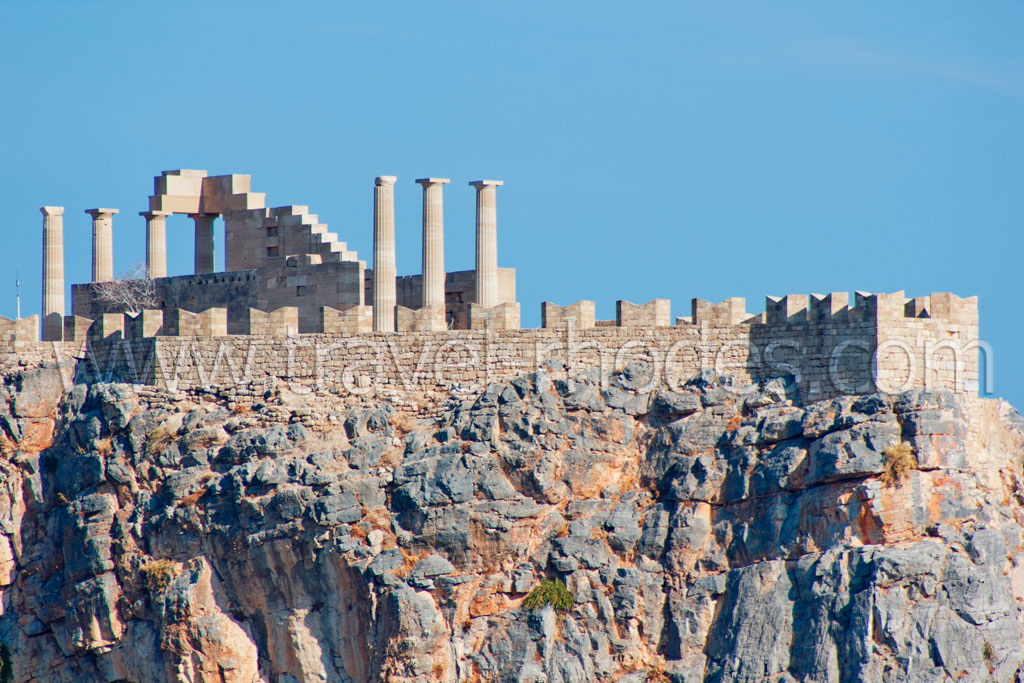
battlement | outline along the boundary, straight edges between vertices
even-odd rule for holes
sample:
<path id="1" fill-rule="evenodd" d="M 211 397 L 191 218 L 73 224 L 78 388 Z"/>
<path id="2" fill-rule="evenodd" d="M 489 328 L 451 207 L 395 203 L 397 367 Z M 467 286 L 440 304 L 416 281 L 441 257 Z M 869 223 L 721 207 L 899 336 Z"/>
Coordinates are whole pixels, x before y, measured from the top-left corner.
<path id="1" fill-rule="evenodd" d="M 39 316 L 34 315 L 27 318 L 15 320 L 0 316 L 0 344 L 12 344 L 15 342 L 31 342 L 39 340 Z"/>
<path id="2" fill-rule="evenodd" d="M 373 332 L 371 306 L 319 307 L 316 330 L 301 333 L 298 307 L 291 306 L 265 311 L 252 308 L 233 322 L 230 335 L 227 309 L 144 311 L 137 314 L 105 314 L 95 321 L 73 316 L 66 318 L 67 341 L 75 341 L 101 359 L 107 377 L 194 390 L 233 384 L 238 379 L 209 370 L 220 362 L 251 365 L 245 381 L 254 386 L 277 379 L 328 387 L 360 369 L 366 375 L 357 388 L 408 386 L 410 368 L 418 368 L 414 385 L 430 389 L 473 386 L 537 369 L 548 359 L 559 358 L 574 372 L 593 367 L 607 373 L 637 359 L 653 365 L 657 386 L 679 387 L 679 382 L 710 368 L 743 384 L 790 375 L 804 399 L 921 387 L 967 393 L 978 389 L 978 350 L 990 351 L 977 341 L 977 300 L 943 293 L 909 299 L 901 292 L 890 294 L 856 294 L 851 308 L 844 293 L 766 298 L 766 312 L 752 316 L 741 297 L 715 303 L 692 299 L 692 315 L 664 325 L 670 301 L 663 299 L 639 306 L 620 301 L 616 325 L 602 325 L 593 320 L 593 301 L 581 301 L 564 307 L 548 302 L 541 304 L 545 327 L 527 330 L 500 321 L 501 315 L 518 317 L 518 303 L 484 308 L 485 318 L 469 330 L 437 330 L 422 317 L 441 314 L 439 309 L 396 308 L 396 333 Z M 139 372 L 140 358 L 148 372 Z"/>

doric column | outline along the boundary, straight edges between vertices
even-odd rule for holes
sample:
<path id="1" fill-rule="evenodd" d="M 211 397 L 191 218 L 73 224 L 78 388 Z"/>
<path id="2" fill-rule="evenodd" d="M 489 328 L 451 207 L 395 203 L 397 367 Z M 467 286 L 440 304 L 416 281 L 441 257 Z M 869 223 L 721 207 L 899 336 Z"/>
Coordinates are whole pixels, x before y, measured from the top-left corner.
<path id="1" fill-rule="evenodd" d="M 154 211 L 144 211 L 138 214 L 146 219 L 146 269 L 149 279 L 167 277 L 166 252 L 166 217 L 171 214 L 166 212 Z"/>
<path id="2" fill-rule="evenodd" d="M 40 209 L 43 215 L 43 248 L 42 341 L 61 341 L 63 337 L 63 317 L 65 312 L 64 289 L 63 227 L 62 215 L 64 211 L 64 207 L 44 206 Z"/>
<path id="3" fill-rule="evenodd" d="M 415 181 L 423 187 L 423 235 L 422 258 L 422 307 L 445 307 L 445 284 L 443 218 L 443 185 L 451 181 L 445 178 L 424 178 Z"/>
<path id="4" fill-rule="evenodd" d="M 471 181 L 470 184 L 476 188 L 476 266 L 475 277 L 476 283 L 475 304 L 485 307 L 492 307 L 498 305 L 497 280 L 496 199 L 496 187 L 502 185 L 504 181 L 488 180 Z"/>
<path id="5" fill-rule="evenodd" d="M 112 215 L 119 213 L 119 209 L 103 208 L 97 208 L 84 211 L 92 217 L 92 282 L 105 282 L 113 280 L 112 227 Z"/>
<path id="6" fill-rule="evenodd" d="M 395 176 L 380 176 L 375 179 L 374 196 L 374 239 L 373 268 L 373 331 L 393 332 L 395 328 L 396 284 L 396 262 L 394 220 L 394 190 Z"/>
<path id="7" fill-rule="evenodd" d="M 215 272 L 214 242 L 214 224 L 217 214 L 189 214 L 195 224 L 195 273 L 198 274 Z"/>

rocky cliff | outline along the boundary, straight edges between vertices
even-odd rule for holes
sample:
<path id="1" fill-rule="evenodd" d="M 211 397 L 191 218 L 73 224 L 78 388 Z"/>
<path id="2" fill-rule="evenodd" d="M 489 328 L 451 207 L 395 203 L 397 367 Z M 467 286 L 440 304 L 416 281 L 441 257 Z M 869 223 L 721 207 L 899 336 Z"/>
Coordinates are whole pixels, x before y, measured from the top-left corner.
<path id="1" fill-rule="evenodd" d="M 706 372 L 677 392 L 639 393 L 645 368 L 630 365 L 603 389 L 594 375 L 568 379 L 555 363 L 470 398 L 408 395 L 389 401 L 294 393 L 281 385 L 254 404 L 215 394 L 196 398 L 118 385 L 64 388 L 53 369 L 27 369 L 4 380 L 0 472 L 0 660 L 13 681 L 193 681 L 293 683 L 319 681 L 862 681 L 1015 680 L 1024 662 L 1024 509 L 1022 421 L 1007 404 L 944 393 L 859 396 L 803 405 L 782 380 L 735 390 Z M 574 602 L 569 609 L 525 608 L 523 599 L 545 579 L 562 579 Z"/>

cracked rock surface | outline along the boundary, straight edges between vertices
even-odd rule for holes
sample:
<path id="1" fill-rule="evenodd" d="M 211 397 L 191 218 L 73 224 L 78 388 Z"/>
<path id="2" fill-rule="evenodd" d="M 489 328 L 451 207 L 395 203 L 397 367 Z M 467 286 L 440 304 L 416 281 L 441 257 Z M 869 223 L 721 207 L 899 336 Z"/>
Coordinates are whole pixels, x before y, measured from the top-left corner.
<path id="1" fill-rule="evenodd" d="M 1024 667 L 1024 420 L 1005 402 L 921 391 L 801 403 L 782 379 L 738 389 L 707 372 L 676 390 L 641 394 L 643 367 L 631 366 L 609 380 L 544 369 L 469 397 L 366 398 L 294 393 L 282 385 L 253 405 L 215 395 L 186 397 L 119 385 L 75 386 L 66 393 L 52 369 L 27 369 L 4 379 L 0 412 L 0 641 L 17 681 L 284 683 L 370 681 L 625 681 L 1015 681 Z M 565 613 L 522 608 L 523 599 L 543 578 L 563 580 L 576 604 Z M 909 472 L 887 484 L 888 451 L 902 442 L 910 446 Z"/>

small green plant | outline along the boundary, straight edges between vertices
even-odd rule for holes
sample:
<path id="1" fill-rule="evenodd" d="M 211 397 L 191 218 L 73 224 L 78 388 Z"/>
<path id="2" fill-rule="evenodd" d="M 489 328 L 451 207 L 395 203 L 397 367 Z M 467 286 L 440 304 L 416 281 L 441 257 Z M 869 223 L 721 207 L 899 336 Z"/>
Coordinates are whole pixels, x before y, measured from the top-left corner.
<path id="1" fill-rule="evenodd" d="M 574 599 L 561 579 L 548 580 L 543 578 L 538 585 L 533 588 L 524 600 L 523 605 L 526 609 L 537 610 L 550 605 L 557 613 L 564 613 L 574 608 Z"/>
<path id="2" fill-rule="evenodd" d="M 906 442 L 901 442 L 884 450 L 885 462 L 884 469 L 881 475 L 882 482 L 887 488 L 899 485 L 908 477 L 916 462 L 912 447 Z"/>
<path id="3" fill-rule="evenodd" d="M 158 594 L 164 591 L 174 576 L 174 563 L 166 559 L 154 560 L 140 567 L 146 586 L 152 595 Z"/>
<path id="4" fill-rule="evenodd" d="M 69 499 L 61 492 L 56 493 L 56 503 L 60 506 L 65 507 L 69 505 Z"/>

